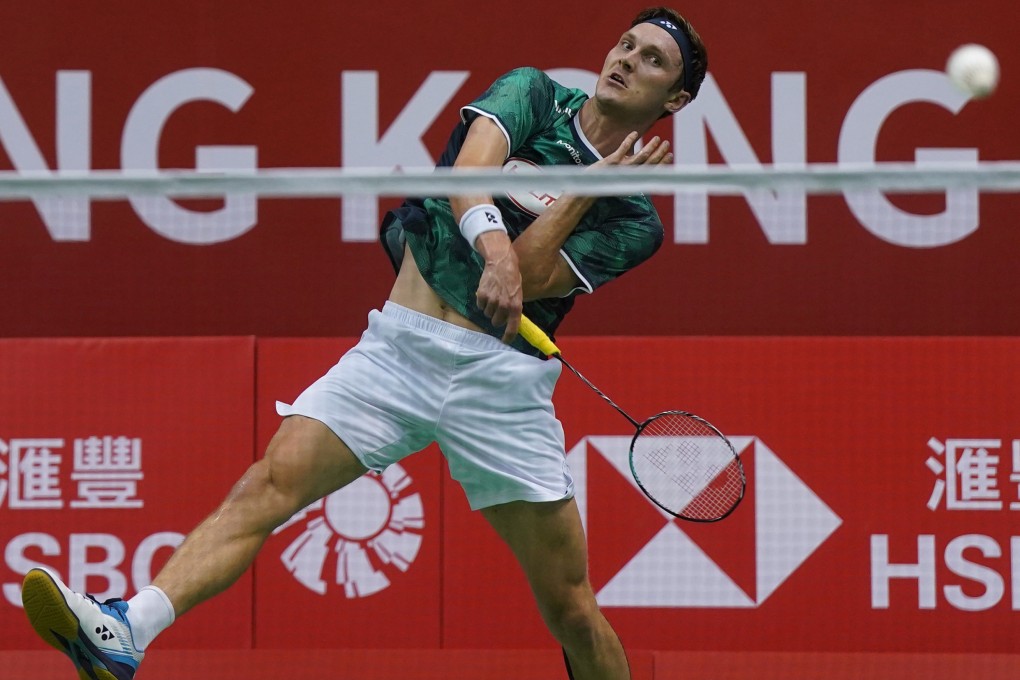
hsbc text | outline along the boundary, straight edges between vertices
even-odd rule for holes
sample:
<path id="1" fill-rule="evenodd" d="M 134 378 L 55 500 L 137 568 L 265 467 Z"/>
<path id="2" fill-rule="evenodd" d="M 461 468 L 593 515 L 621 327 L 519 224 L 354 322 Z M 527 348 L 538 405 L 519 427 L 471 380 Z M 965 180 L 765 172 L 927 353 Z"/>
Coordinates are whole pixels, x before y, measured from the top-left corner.
<path id="1" fill-rule="evenodd" d="M 965 534 L 946 541 L 930 534 L 916 536 L 916 548 L 907 540 L 897 540 L 895 552 L 900 555 L 911 554 L 909 558 L 894 562 L 890 560 L 890 536 L 885 534 L 871 535 L 871 604 L 873 609 L 905 608 L 936 609 L 939 605 L 940 594 L 945 605 L 961 611 L 984 611 L 999 606 L 1008 606 L 1014 611 L 1020 611 L 1020 536 L 1014 536 L 1002 541 L 982 534 Z"/>
<path id="2" fill-rule="evenodd" d="M 100 533 L 70 534 L 65 545 L 52 535 L 35 532 L 15 536 L 5 545 L 4 556 L 6 567 L 15 574 L 22 575 L 36 567 L 47 567 L 57 572 L 73 590 L 92 593 L 99 600 L 115 597 L 122 597 L 129 591 L 133 592 L 150 584 L 153 576 L 153 562 L 158 552 L 166 556 L 183 541 L 184 536 L 176 532 L 158 532 L 143 538 L 137 545 L 129 546 L 118 536 Z M 2 583 L 3 597 L 12 605 L 21 607 L 20 580 L 15 583 Z M 38 557 L 44 558 L 45 562 L 36 561 Z"/>

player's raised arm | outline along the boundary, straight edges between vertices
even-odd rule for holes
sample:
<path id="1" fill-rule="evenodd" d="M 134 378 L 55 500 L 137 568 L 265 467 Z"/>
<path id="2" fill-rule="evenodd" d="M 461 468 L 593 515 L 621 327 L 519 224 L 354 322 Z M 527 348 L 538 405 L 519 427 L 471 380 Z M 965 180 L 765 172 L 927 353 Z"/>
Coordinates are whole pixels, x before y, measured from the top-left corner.
<path id="1" fill-rule="evenodd" d="M 518 255 L 525 300 L 564 296 L 579 286 L 578 276 L 561 254 L 561 249 L 583 216 L 595 202 L 596 198 L 591 196 L 562 195 L 515 240 L 514 247 Z M 668 141 L 655 136 L 637 153 L 632 153 L 640 134 L 631 131 L 613 152 L 591 166 L 591 170 L 616 165 L 635 165 L 671 163 L 673 158 Z"/>
<path id="2" fill-rule="evenodd" d="M 502 221 L 502 217 L 491 195 L 478 194 L 463 196 L 451 196 L 450 201 L 454 216 L 460 225 L 461 231 L 472 247 L 483 256 L 485 264 L 476 294 L 477 305 L 497 327 L 506 326 L 502 340 L 508 343 L 516 337 L 523 303 L 523 294 L 518 259 Z M 486 117 L 478 117 L 472 122 L 462 147 L 454 164 L 454 168 L 489 167 L 500 167 L 505 160 L 509 150 L 506 138 L 498 126 Z"/>

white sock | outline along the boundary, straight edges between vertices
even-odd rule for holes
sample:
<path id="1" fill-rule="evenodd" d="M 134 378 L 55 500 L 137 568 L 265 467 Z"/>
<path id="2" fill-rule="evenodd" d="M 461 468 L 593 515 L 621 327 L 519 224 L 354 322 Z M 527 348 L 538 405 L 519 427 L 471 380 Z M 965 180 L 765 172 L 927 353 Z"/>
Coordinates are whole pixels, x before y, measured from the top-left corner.
<path id="1" fill-rule="evenodd" d="M 128 600 L 128 610 L 126 614 L 131 626 L 134 643 L 139 651 L 144 651 L 158 635 L 172 624 L 175 618 L 175 613 L 172 604 L 166 594 L 158 587 L 150 585 L 141 589 L 135 596 Z"/>

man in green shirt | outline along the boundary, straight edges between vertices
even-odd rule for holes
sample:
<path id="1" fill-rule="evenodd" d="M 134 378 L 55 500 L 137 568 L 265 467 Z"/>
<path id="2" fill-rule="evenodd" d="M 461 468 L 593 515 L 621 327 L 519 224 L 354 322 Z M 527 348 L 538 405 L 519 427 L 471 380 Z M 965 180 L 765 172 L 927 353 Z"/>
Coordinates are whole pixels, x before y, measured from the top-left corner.
<path id="1" fill-rule="evenodd" d="M 371 471 L 378 472 L 436 440 L 469 501 L 509 545 L 527 577 L 543 619 L 563 649 L 569 671 L 584 679 L 630 677 L 623 647 L 597 605 L 587 574 L 587 550 L 565 454 L 563 430 L 552 409 L 552 394 L 560 369 L 558 362 L 544 360 L 516 336 L 522 312 L 553 333 L 577 294 L 588 293 L 650 257 L 662 243 L 662 225 L 646 196 L 594 198 L 535 192 L 502 196 L 478 195 L 410 201 L 385 219 L 380 236 L 399 274 L 383 310 L 372 312 L 362 341 L 290 405 L 277 404 L 284 418 L 263 459 L 250 467 L 217 510 L 191 533 L 154 580 L 131 599 L 99 602 L 69 590 L 50 570 L 33 569 L 26 575 L 22 596 L 30 622 L 47 643 L 70 656 L 82 680 L 131 680 L 151 640 L 183 613 L 227 588 L 249 567 L 267 536 L 295 513 Z M 508 72 L 462 111 L 462 120 L 439 164 L 459 168 L 503 166 L 508 172 L 532 172 L 550 163 L 596 167 L 670 163 L 669 144 L 655 136 L 636 154 L 633 145 L 662 117 L 678 112 L 697 95 L 708 64 L 704 45 L 690 24 L 672 9 L 653 8 L 638 15 L 607 55 L 592 97 L 561 86 L 533 68 Z"/>
<path id="2" fill-rule="evenodd" d="M 478 144 L 486 133 L 487 152 L 508 172 L 540 172 L 540 167 L 552 165 L 587 166 L 612 164 L 586 136 L 580 114 L 589 98 L 583 91 L 565 88 L 535 68 L 519 68 L 499 78 L 481 97 L 461 109 L 462 122 L 449 141 L 439 165 L 469 166 L 461 151 L 470 135 L 470 144 Z M 566 266 L 570 271 L 561 272 L 565 284 L 573 283 L 573 289 L 548 291 L 540 297 L 530 296 L 524 304 L 525 313 L 551 336 L 579 293 L 589 293 L 650 257 L 662 243 L 663 228 L 648 196 L 637 195 L 580 200 L 579 219 L 562 220 L 573 228 L 543 247 L 555 258 L 555 268 Z M 382 241 L 395 265 L 400 266 L 404 241 L 410 248 L 418 269 L 431 289 L 479 328 L 512 339 L 511 329 L 497 331 L 494 323 L 474 299 L 484 267 L 483 258 L 463 236 L 457 219 L 470 208 L 453 213 L 459 199 L 432 198 L 410 201 L 383 222 Z M 536 221 L 535 235 L 548 222 L 560 219 L 555 213 L 543 218 L 544 213 L 558 202 L 555 194 L 539 191 L 484 198 L 496 208 L 509 237 L 515 241 Z M 652 142 L 660 153 L 653 161 L 666 157 L 668 143 Z M 515 345 L 526 353 L 535 351 L 519 338 Z M 461 206 L 478 205 L 473 198 L 464 201 Z M 576 199 L 565 197 L 562 205 Z"/>

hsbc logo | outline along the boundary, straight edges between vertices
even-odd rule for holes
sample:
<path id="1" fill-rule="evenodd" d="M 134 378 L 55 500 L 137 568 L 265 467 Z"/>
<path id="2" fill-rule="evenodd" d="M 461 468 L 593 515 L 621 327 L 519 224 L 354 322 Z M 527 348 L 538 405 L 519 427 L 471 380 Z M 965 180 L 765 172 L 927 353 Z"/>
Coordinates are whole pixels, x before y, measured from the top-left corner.
<path id="1" fill-rule="evenodd" d="M 423 539 L 424 511 L 420 494 L 413 490 L 413 480 L 399 464 L 393 464 L 380 474 L 369 473 L 343 488 L 311 504 L 275 530 L 274 535 L 290 531 L 295 526 L 302 527 L 281 555 L 281 561 L 298 582 L 318 595 L 326 595 L 332 585 L 340 586 L 347 599 L 366 597 L 382 591 L 391 585 L 391 577 L 407 571 L 418 555 Z"/>
<path id="2" fill-rule="evenodd" d="M 575 498 L 588 538 L 593 582 L 600 605 L 608 607 L 687 607 L 756 608 L 781 586 L 840 525 L 843 521 L 758 437 L 730 437 L 748 472 L 749 493 L 740 509 L 719 524 L 701 525 L 676 520 L 646 499 L 632 478 L 628 458 L 631 436 L 587 436 L 567 453 L 575 483 Z M 305 508 L 274 532 L 290 539 L 279 560 L 299 583 L 321 596 L 337 586 L 350 599 L 371 596 L 391 586 L 392 579 L 411 567 L 421 547 L 425 523 L 422 501 L 406 471 L 397 463 L 380 474 L 371 473 Z"/>
<path id="3" fill-rule="evenodd" d="M 758 437 L 730 437 L 748 472 L 749 494 L 734 514 L 718 524 L 701 525 L 679 521 L 649 502 L 635 484 L 627 461 L 631 436 L 585 436 L 567 455 L 575 479 L 576 501 L 588 536 L 592 567 L 592 579 L 601 607 L 689 607 L 756 608 L 781 586 L 840 525 L 843 521 Z"/>

